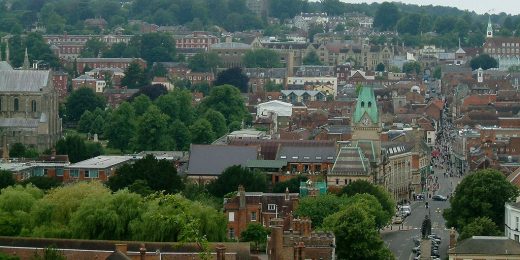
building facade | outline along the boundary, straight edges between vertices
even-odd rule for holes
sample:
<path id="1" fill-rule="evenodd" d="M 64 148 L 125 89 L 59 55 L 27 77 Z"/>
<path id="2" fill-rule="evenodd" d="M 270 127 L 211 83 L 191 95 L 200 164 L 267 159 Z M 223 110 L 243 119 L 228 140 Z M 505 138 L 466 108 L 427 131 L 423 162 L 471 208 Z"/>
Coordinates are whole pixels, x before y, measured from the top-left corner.
<path id="1" fill-rule="evenodd" d="M 58 114 L 58 95 L 53 85 L 52 78 L 52 72 L 45 70 L 0 70 L 0 127 L 4 141 L 4 145 L 8 146 L 18 142 L 41 151 L 52 148 L 61 136 L 62 132 L 62 122 Z"/>

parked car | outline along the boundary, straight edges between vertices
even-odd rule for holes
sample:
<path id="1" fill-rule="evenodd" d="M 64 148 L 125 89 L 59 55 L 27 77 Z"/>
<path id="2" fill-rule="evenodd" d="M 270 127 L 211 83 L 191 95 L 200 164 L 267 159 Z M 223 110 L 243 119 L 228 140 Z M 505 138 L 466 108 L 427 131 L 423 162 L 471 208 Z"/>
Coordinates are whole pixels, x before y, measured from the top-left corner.
<path id="1" fill-rule="evenodd" d="M 448 199 L 444 196 L 440 195 L 435 195 L 431 198 L 435 201 L 445 201 Z"/>
<path id="2" fill-rule="evenodd" d="M 420 246 L 415 246 L 417 247 L 412 248 L 412 252 L 415 253 L 420 252 Z"/>
<path id="3" fill-rule="evenodd" d="M 405 205 L 401 206 L 401 207 L 400 211 L 403 216 L 409 216 L 411 213 L 411 207 L 408 205 Z"/>
<path id="4" fill-rule="evenodd" d="M 399 216 L 395 217 L 394 216 L 393 223 L 394 224 L 399 224 L 403 223 L 403 218 Z"/>

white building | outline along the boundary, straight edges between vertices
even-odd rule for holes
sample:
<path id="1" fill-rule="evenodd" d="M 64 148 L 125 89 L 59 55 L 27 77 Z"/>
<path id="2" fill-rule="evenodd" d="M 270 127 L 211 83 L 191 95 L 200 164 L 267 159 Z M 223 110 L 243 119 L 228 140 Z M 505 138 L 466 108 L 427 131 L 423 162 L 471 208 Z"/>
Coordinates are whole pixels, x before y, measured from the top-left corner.
<path id="1" fill-rule="evenodd" d="M 520 202 L 515 202 L 517 203 L 506 203 L 505 206 L 505 236 L 517 242 L 519 242 L 520 236 Z"/>
<path id="2" fill-rule="evenodd" d="M 276 100 L 265 102 L 257 105 L 257 117 L 261 117 L 265 118 L 270 116 L 270 114 L 276 114 L 277 116 L 290 117 L 292 116 L 292 104 Z"/>

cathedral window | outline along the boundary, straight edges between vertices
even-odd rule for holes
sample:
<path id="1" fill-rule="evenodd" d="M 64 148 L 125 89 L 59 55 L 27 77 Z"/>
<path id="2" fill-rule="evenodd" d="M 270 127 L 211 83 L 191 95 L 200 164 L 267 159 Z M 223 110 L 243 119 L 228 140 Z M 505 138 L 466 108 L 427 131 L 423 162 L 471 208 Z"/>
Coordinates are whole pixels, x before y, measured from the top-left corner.
<path id="1" fill-rule="evenodd" d="M 36 102 L 37 101 L 33 100 L 31 102 L 31 110 L 32 112 L 36 112 L 37 108 L 36 106 Z"/>
<path id="2" fill-rule="evenodd" d="M 20 99 L 16 98 L 14 100 L 14 111 L 18 111 L 19 109 L 19 100 Z"/>

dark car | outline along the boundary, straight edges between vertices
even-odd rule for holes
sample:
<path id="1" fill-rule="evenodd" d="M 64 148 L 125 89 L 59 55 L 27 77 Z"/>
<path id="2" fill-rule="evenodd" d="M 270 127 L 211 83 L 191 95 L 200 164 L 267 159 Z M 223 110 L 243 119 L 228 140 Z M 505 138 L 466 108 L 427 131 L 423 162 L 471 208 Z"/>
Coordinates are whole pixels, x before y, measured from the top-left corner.
<path id="1" fill-rule="evenodd" d="M 441 195 L 435 195 L 431 198 L 435 201 L 446 201 L 447 199 L 447 198 Z"/>

